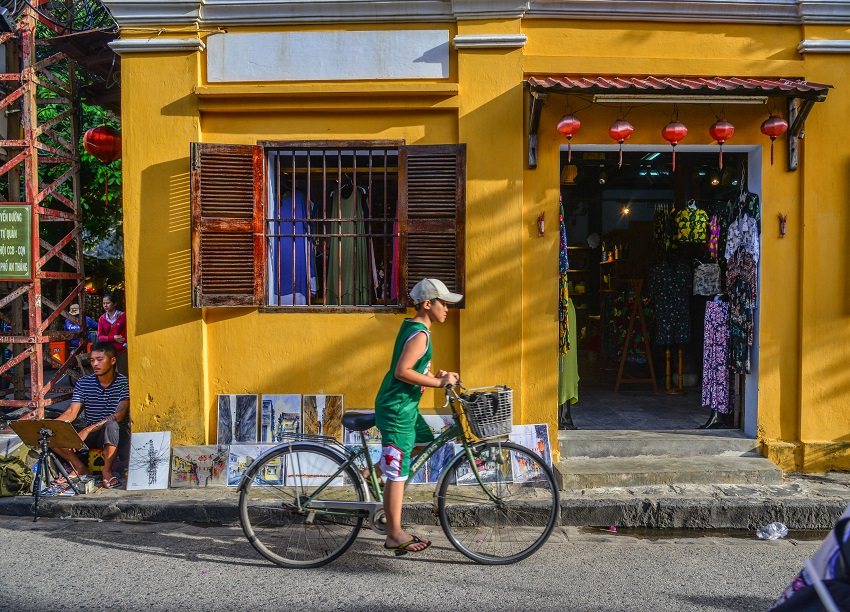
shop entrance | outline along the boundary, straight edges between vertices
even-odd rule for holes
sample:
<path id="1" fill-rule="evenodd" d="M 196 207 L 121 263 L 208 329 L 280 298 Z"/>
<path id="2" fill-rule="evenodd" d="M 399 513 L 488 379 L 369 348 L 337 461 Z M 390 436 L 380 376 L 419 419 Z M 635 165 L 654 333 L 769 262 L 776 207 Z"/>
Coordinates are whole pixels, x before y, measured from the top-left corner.
<path id="1" fill-rule="evenodd" d="M 576 351 L 578 370 L 578 401 L 560 415 L 563 426 L 571 422 L 580 429 L 638 430 L 685 430 L 701 428 L 742 430 L 746 435 L 755 436 L 757 419 L 758 341 L 758 280 L 760 241 L 760 171 L 751 174 L 749 168 L 761 169 L 759 147 L 725 147 L 721 170 L 716 147 L 677 147 L 675 173 L 669 147 L 624 147 L 621 164 L 617 147 L 573 147 L 570 162 L 566 150 L 561 152 L 560 177 L 569 268 L 567 278 L 574 321 L 570 328 L 571 351 Z"/>

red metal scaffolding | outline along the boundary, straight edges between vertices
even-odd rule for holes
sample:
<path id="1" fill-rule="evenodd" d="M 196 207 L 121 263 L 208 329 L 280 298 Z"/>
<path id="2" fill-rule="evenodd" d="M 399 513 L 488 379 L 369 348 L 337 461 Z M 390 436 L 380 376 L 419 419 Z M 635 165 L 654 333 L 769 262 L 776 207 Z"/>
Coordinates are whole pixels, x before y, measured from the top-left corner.
<path id="1" fill-rule="evenodd" d="M 14 418 L 43 418 L 45 407 L 69 399 L 72 391 L 66 375 L 86 346 L 85 331 L 71 332 L 56 329 L 66 318 L 78 324 L 85 321 L 83 250 L 80 198 L 79 113 L 75 63 L 71 58 L 51 47 L 49 38 L 39 39 L 36 24 L 41 21 L 40 31 L 54 30 L 36 10 L 42 2 L 31 2 L 19 17 L 14 31 L 0 35 L 0 44 L 5 45 L 7 58 L 5 74 L 0 74 L 0 110 L 9 118 L 7 139 L 0 141 L 0 164 L 0 205 L 31 210 L 30 280 L 6 280 L 0 287 L 0 318 L 13 330 L 0 336 L 0 344 L 9 344 L 14 356 L 0 367 L 0 377 L 18 384 L 0 392 L 0 410 Z M 63 343 L 80 338 L 77 348 L 68 351 L 64 359 L 56 360 L 50 348 L 50 342 Z M 76 316 L 71 316 L 67 307 L 78 302 L 82 311 Z M 28 363 L 28 385 L 22 376 Z"/>

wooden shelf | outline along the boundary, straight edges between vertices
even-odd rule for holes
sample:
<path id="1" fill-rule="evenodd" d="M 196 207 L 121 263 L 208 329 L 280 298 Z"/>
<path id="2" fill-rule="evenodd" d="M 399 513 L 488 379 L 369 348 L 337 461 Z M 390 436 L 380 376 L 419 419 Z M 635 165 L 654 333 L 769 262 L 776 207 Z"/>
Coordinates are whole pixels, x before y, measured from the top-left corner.
<path id="1" fill-rule="evenodd" d="M 592 248 L 588 246 L 589 247 L 579 246 L 567 246 L 567 250 L 579 250 L 588 251 L 592 250 Z"/>
<path id="2" fill-rule="evenodd" d="M 573 273 L 573 274 L 582 273 L 587 273 L 591 271 L 587 269 L 581 269 L 579 270 L 567 270 L 567 272 L 568 274 Z"/>
<path id="3" fill-rule="evenodd" d="M 608 261 L 600 262 L 600 265 L 612 264 L 629 261 L 628 260 L 620 258 L 621 259 L 616 259 Z"/>

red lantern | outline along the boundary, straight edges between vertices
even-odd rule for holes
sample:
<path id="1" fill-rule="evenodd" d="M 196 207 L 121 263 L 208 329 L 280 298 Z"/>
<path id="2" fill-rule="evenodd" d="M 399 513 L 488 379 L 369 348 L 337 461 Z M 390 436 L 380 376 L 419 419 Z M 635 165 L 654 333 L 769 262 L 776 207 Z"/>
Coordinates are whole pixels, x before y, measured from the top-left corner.
<path id="1" fill-rule="evenodd" d="M 774 157 L 774 143 L 776 138 L 786 132 L 788 128 L 788 123 L 780 117 L 776 115 L 772 115 L 761 124 L 761 132 L 771 138 L 771 165 L 773 165 Z"/>
<path id="2" fill-rule="evenodd" d="M 104 163 L 108 163 L 116 160 L 121 157 L 122 149 L 122 141 L 120 132 L 111 126 L 105 125 L 88 130 L 84 135 L 83 142 L 85 150 L 100 161 Z"/>
<path id="3" fill-rule="evenodd" d="M 84 134 L 83 141 L 83 145 L 86 151 L 103 163 L 109 163 L 120 158 L 122 153 L 122 141 L 120 132 L 111 126 L 103 125 L 89 130 Z M 105 203 L 108 207 L 108 189 L 109 181 L 105 179 Z"/>
<path id="4" fill-rule="evenodd" d="M 625 140 L 631 136 L 635 128 L 628 122 L 622 119 L 618 119 L 613 123 L 609 129 L 609 136 L 613 139 L 617 141 L 620 146 L 619 149 L 619 163 L 618 167 L 622 167 L 622 146 Z"/>
<path id="5" fill-rule="evenodd" d="M 571 114 L 562 117 L 557 126 L 557 130 L 567 138 L 568 142 L 568 163 L 571 162 L 571 138 L 579 131 L 581 124 L 580 120 L 575 116 Z"/>
<path id="6" fill-rule="evenodd" d="M 675 148 L 678 143 L 685 138 L 688 132 L 687 127 L 683 124 L 677 121 L 671 121 L 662 129 L 662 135 L 664 139 L 671 143 L 673 150 L 672 170 L 675 172 L 676 166 L 676 155 Z"/>
<path id="7" fill-rule="evenodd" d="M 722 118 L 710 126 L 709 131 L 710 134 L 713 139 L 718 142 L 720 148 L 719 159 L 719 169 L 723 170 L 723 162 L 722 147 L 726 140 L 730 139 L 734 133 L 735 129 L 734 125 Z"/>

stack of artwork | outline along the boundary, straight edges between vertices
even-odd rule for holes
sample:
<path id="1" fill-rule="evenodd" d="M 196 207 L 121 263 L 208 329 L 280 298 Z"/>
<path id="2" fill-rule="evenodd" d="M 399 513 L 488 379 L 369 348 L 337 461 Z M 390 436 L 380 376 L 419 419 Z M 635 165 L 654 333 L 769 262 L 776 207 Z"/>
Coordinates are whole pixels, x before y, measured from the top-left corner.
<path id="1" fill-rule="evenodd" d="M 215 445 L 177 446 L 171 449 L 169 432 L 132 433 L 127 489 L 197 488 L 238 485 L 247 469 L 263 452 L 285 440 L 287 434 L 312 434 L 333 437 L 353 450 L 361 448 L 361 440 L 365 441 L 373 464 L 379 464 L 381 452 L 381 433 L 374 427 L 363 432 L 344 430 L 342 425 L 343 395 L 318 395 L 274 394 L 268 395 L 235 394 L 218 396 L 217 440 Z M 535 451 L 550 467 L 553 458 L 546 424 L 515 425 L 508 439 Z M 458 444 L 447 444 L 430 457 L 425 466 L 411 477 L 411 484 L 436 483 L 445 466 L 462 447 Z M 534 470 L 512 454 L 511 460 L 501 464 L 502 478 L 516 482 L 528 482 L 538 477 Z M 436 438 L 453 425 L 453 418 L 449 415 L 422 415 Z M 259 477 L 268 485 L 281 477 L 283 469 L 276 474 L 264 474 Z M 457 478 L 462 482 L 466 475 L 458 473 Z"/>

